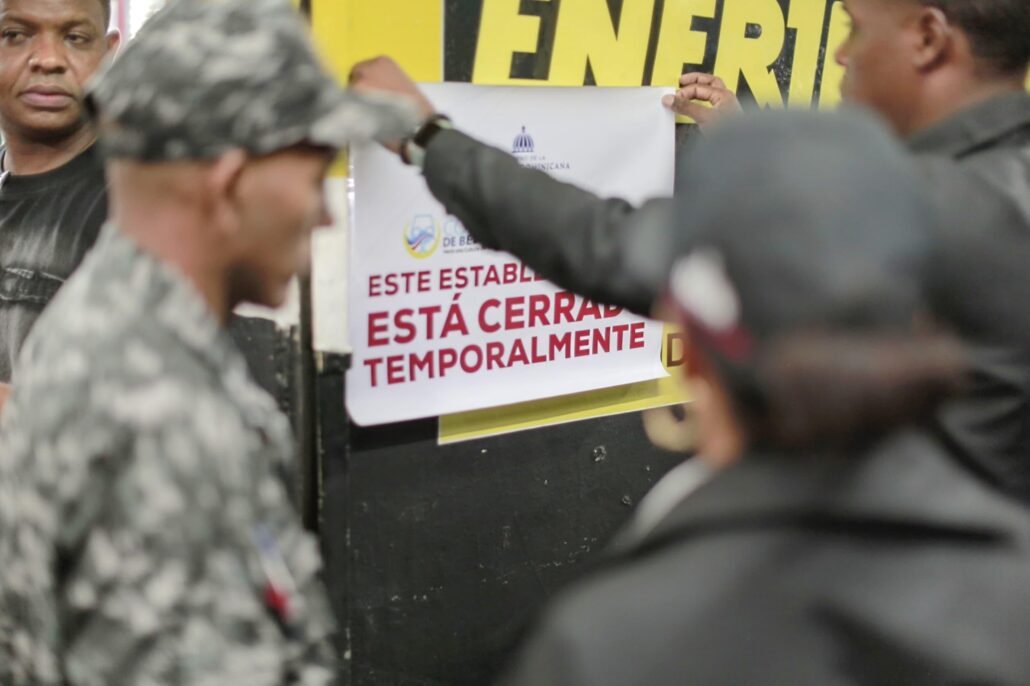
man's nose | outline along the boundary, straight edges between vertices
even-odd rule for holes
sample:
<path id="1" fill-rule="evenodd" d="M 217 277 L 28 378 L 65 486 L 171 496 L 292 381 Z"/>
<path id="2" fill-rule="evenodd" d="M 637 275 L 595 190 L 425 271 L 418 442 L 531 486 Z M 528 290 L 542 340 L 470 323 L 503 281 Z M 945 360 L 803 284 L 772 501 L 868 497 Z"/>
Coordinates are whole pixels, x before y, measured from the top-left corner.
<path id="1" fill-rule="evenodd" d="M 834 54 L 834 58 L 837 64 L 841 66 L 846 68 L 848 65 L 848 59 L 846 51 L 846 44 L 841 44 L 836 50 Z"/>
<path id="2" fill-rule="evenodd" d="M 66 54 L 63 44 L 59 39 L 48 37 L 42 37 L 35 47 L 34 51 L 30 58 L 29 66 L 35 71 L 43 73 L 62 73 L 68 69 Z"/>

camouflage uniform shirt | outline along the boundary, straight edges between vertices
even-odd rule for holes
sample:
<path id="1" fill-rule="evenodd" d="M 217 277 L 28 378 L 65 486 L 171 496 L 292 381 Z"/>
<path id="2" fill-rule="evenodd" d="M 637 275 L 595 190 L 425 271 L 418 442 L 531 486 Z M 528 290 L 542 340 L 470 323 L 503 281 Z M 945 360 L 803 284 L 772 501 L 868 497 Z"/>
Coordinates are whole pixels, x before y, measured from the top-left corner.
<path id="1" fill-rule="evenodd" d="M 13 685 L 117 686 L 123 684 L 260 685 L 329 683 L 332 677 L 331 620 L 319 574 L 320 558 L 315 541 L 303 531 L 288 496 L 291 442 L 288 424 L 269 397 L 250 381 L 244 360 L 191 283 L 167 265 L 141 251 L 128 237 L 108 226 L 97 247 L 44 314 L 28 340 L 14 378 L 16 391 L 4 415 L 0 462 L 0 684 Z"/>

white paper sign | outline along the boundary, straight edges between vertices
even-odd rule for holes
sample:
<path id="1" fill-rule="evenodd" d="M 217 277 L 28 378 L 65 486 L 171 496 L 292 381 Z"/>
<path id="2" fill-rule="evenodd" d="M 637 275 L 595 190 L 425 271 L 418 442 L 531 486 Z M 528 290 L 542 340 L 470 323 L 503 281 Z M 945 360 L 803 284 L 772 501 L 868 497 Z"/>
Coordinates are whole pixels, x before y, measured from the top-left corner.
<path id="1" fill-rule="evenodd" d="M 351 152 L 353 183 L 349 287 L 352 364 L 347 380 L 347 406 L 353 420 L 364 426 L 437 416 L 651 380 L 666 375 L 660 361 L 662 326 L 609 307 L 593 304 L 544 282 L 510 255 L 482 249 L 430 194 L 421 175 L 378 146 L 364 146 Z M 660 105 L 661 88 L 525 88 L 440 84 L 424 87 L 437 109 L 451 115 L 458 129 L 515 155 L 520 161 L 607 197 L 615 195 L 636 203 L 651 197 L 672 195 L 674 167 L 674 117 Z"/>

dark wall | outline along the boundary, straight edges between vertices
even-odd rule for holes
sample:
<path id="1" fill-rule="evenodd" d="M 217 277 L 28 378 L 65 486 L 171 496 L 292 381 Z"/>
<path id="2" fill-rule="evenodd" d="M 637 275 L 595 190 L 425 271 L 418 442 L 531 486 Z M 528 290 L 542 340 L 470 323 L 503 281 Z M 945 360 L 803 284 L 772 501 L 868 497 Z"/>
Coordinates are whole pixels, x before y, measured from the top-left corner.
<path id="1" fill-rule="evenodd" d="M 322 528 L 330 593 L 347 630 L 341 637 L 341 651 L 351 657 L 346 667 L 351 684 L 482 684 L 507 654 L 519 630 L 548 597 L 590 563 L 656 480 L 683 458 L 662 452 L 649 445 L 638 415 L 625 415 L 443 447 L 436 446 L 436 420 L 365 429 L 337 421 L 343 414 L 343 358 L 331 358 L 319 380 L 325 484 Z"/>
<path id="2" fill-rule="evenodd" d="M 280 331 L 274 322 L 262 318 L 238 317 L 230 319 L 229 329 L 233 340 L 244 354 L 254 380 L 276 400 L 282 411 L 296 421 L 296 404 L 293 395 L 295 376 L 293 369 L 297 354 L 297 348 L 292 331 Z"/>

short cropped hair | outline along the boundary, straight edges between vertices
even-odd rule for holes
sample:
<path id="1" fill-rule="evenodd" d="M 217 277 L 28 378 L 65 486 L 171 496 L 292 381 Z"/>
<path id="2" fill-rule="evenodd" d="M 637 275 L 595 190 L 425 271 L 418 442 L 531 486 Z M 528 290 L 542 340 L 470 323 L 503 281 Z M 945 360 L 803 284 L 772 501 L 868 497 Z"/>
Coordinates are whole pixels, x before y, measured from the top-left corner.
<path id="1" fill-rule="evenodd" d="M 923 6 L 938 8 L 945 14 L 950 22 L 959 28 L 968 36 L 975 56 L 996 73 L 1007 75 L 1025 72 L 1030 66 L 1030 0 L 919 0 Z"/>

